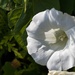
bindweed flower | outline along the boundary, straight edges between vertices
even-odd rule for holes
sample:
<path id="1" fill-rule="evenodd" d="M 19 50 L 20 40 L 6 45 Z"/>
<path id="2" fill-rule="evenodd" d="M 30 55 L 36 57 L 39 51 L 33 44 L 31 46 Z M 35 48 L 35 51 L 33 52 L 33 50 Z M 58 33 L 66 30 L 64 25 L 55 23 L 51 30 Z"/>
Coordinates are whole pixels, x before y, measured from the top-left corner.
<path id="1" fill-rule="evenodd" d="M 75 67 L 75 19 L 74 17 L 69 15 L 66 13 L 63 14 L 62 12 L 55 10 L 57 9 L 52 8 L 51 10 L 46 10 L 35 15 L 32 20 L 30 24 L 26 29 L 28 35 L 27 40 L 28 44 L 27 46 L 28 52 L 37 63 L 42 65 L 46 65 L 49 70 L 66 70 L 73 67 L 74 65 Z"/>

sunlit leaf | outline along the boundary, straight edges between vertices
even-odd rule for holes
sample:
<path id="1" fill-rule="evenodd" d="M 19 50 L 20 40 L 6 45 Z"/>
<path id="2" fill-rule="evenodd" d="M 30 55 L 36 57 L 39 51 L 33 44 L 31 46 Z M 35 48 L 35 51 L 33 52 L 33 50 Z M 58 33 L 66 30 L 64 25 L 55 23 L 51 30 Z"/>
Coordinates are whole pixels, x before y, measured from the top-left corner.
<path id="1" fill-rule="evenodd" d="M 8 51 L 11 52 L 11 51 L 15 45 L 16 44 L 7 43 L 8 47 Z"/>
<path id="2" fill-rule="evenodd" d="M 25 49 L 26 48 L 23 41 L 22 40 L 22 34 L 18 33 L 20 34 L 14 36 L 15 39 L 22 48 Z"/>
<path id="3" fill-rule="evenodd" d="M 19 58 L 23 59 L 22 55 L 18 52 L 19 51 L 14 49 L 13 52 L 14 50 L 15 56 L 17 56 Z"/>

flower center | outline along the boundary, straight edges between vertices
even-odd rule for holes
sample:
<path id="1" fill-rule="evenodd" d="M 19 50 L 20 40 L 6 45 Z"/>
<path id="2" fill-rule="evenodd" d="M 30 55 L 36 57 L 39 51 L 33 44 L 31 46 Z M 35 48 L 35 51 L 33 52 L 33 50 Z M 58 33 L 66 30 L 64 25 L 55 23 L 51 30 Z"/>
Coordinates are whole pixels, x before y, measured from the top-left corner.
<path id="1" fill-rule="evenodd" d="M 59 29 L 54 29 L 54 34 L 56 38 L 56 42 L 60 42 L 59 41 L 63 42 L 65 39 L 66 37 L 67 39 L 67 37 L 66 33 L 62 30 L 58 28 Z"/>
<path id="2" fill-rule="evenodd" d="M 45 32 L 45 40 L 49 45 L 51 49 L 55 50 L 59 50 L 63 49 L 66 45 L 68 38 L 65 32 L 59 28 L 55 29 L 52 29 L 47 32 Z"/>

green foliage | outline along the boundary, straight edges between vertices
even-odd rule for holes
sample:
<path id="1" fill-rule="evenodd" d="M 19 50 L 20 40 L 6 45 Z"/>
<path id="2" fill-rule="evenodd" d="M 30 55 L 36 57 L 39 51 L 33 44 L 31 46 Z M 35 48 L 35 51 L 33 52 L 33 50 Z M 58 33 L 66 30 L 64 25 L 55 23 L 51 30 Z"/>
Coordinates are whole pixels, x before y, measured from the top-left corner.
<path id="1" fill-rule="evenodd" d="M 70 0 L 68 3 L 68 0 L 60 0 L 60 4 L 61 10 L 64 12 L 68 12 L 66 13 L 72 14 L 72 13 L 74 10 L 74 3 L 75 5 L 74 0 Z"/>
<path id="2" fill-rule="evenodd" d="M 11 28 L 16 25 L 17 22 L 21 15 L 23 8 L 21 7 L 17 8 L 14 8 L 16 9 L 12 10 L 8 13 L 8 17 L 9 27 Z"/>
<path id="3" fill-rule="evenodd" d="M 3 75 L 14 75 L 15 69 L 11 66 L 12 65 L 8 62 L 7 61 L 3 67 L 4 73 Z"/>
<path id="4" fill-rule="evenodd" d="M 0 8 L 0 33 L 1 37 L 0 38 L 0 42 L 2 40 L 3 36 L 8 34 L 9 28 L 7 24 L 8 23 L 7 20 L 7 12 L 4 10 Z M 4 31 L 4 29 L 5 29 L 5 30 Z"/>
<path id="5" fill-rule="evenodd" d="M 27 38 L 26 28 L 29 24 L 33 16 L 37 13 L 41 11 L 43 11 L 47 9 L 55 8 L 62 11 L 74 16 L 75 14 L 75 1 L 73 0 L 67 1 L 69 0 L 0 0 L 0 61 L 1 59 L 0 64 L 0 75 L 36 75 L 34 74 L 39 75 L 47 75 L 47 68 L 43 66 L 41 66 L 35 63 L 33 59 L 31 58 L 27 52 L 26 46 L 27 44 L 26 38 Z M 11 64 L 14 59 L 17 59 L 21 64 L 22 65 L 16 68 L 14 68 Z M 71 70 L 75 71 L 75 68 L 71 69 L 70 68 L 70 72 Z M 15 64 L 15 65 L 19 63 L 14 62 Z"/>
<path id="6" fill-rule="evenodd" d="M 44 10 L 53 8 L 60 9 L 60 7 L 59 0 L 42 0 L 44 1 L 40 0 L 39 1 L 37 0 L 32 0 L 33 4 L 32 3 L 33 7 L 33 13 L 35 14 L 41 11 L 45 11 Z"/>

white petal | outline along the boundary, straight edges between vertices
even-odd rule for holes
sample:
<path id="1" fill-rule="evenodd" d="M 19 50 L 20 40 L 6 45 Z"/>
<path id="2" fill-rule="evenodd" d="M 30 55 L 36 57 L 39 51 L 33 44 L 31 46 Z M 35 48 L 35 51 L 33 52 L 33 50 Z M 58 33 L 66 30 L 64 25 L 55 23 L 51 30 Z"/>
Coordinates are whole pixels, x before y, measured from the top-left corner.
<path id="1" fill-rule="evenodd" d="M 66 51 L 56 51 L 50 58 L 47 63 L 47 68 L 50 70 L 66 70 L 73 67 L 75 64 L 74 60 L 75 60 L 73 56 L 70 54 L 69 50 L 64 50 Z"/>
<path id="2" fill-rule="evenodd" d="M 31 38 L 32 37 L 27 37 L 27 41 L 28 45 L 27 46 L 28 52 L 31 56 L 32 53 L 36 53 L 38 50 L 38 49 L 41 45 L 41 43 L 35 39 Z"/>
<path id="3" fill-rule="evenodd" d="M 67 70 L 75 66 L 75 59 L 71 54 L 69 50 L 69 49 L 66 50 L 61 53 L 61 62 L 62 64 L 61 63 L 62 67 L 63 70 Z"/>
<path id="4" fill-rule="evenodd" d="M 70 52 L 73 56 L 75 59 L 75 27 L 72 28 L 67 31 L 66 32 L 67 35 L 70 41 L 69 50 Z"/>
<path id="5" fill-rule="evenodd" d="M 46 65 L 47 62 L 49 58 L 52 54 L 54 51 L 49 49 L 47 45 L 47 47 L 43 44 L 42 44 L 38 41 L 37 40 L 30 37 L 27 38 L 28 42 L 27 49 L 28 47 L 28 53 L 32 56 L 36 63 L 37 61 L 38 64 L 45 65 Z"/>
<path id="6" fill-rule="evenodd" d="M 32 21 L 29 26 L 28 26 L 26 30 L 27 30 L 27 33 L 29 37 L 35 38 L 43 40 L 45 38 L 44 33 L 45 32 L 41 30 L 43 29 L 39 30 L 41 28 L 38 26 L 39 24 L 38 25 L 36 24 Z"/>
<path id="7" fill-rule="evenodd" d="M 56 53 L 55 51 L 49 59 L 47 63 L 47 68 L 50 70 L 61 70 L 62 69 L 61 65 L 61 61 L 60 56 L 59 58 L 60 52 L 58 50 Z"/>
<path id="8" fill-rule="evenodd" d="M 44 32 L 45 32 L 51 29 L 50 22 L 49 21 L 48 14 L 49 10 L 47 10 L 42 12 L 41 12 L 37 14 L 33 17 L 32 21 L 29 26 L 28 26 L 26 30 L 27 30 L 28 36 L 35 38 L 37 38 L 43 40 L 45 37 Z"/>
<path id="9" fill-rule="evenodd" d="M 72 28 L 66 31 L 66 33 L 68 37 L 68 41 L 65 48 L 59 51 L 54 52 L 50 58 L 47 63 L 47 66 L 49 70 L 66 70 L 75 66 L 75 34 L 74 30 L 75 32 L 75 27 Z M 55 57 L 57 58 L 54 58 Z"/>
<path id="10" fill-rule="evenodd" d="M 73 27 L 74 25 L 75 27 L 75 18 L 74 18 L 69 15 L 65 13 L 64 14 L 61 12 L 54 9 L 51 9 L 49 13 L 49 18 L 51 25 L 52 23 L 53 28 L 59 27 L 60 28 L 63 30 L 67 30 Z"/>

